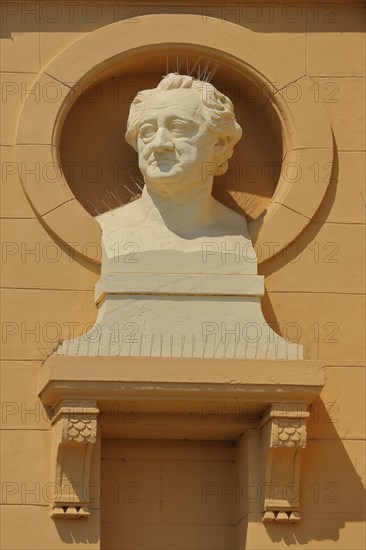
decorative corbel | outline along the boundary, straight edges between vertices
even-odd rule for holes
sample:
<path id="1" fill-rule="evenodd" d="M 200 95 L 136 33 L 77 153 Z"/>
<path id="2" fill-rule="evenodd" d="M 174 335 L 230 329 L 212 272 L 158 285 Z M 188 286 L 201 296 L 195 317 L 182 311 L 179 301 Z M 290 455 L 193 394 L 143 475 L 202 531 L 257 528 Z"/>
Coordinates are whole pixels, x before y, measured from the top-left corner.
<path id="1" fill-rule="evenodd" d="M 55 469 L 54 501 L 50 517 L 68 519 L 88 517 L 90 513 L 89 507 L 90 499 L 89 493 L 90 489 L 90 470 L 93 447 L 96 442 L 97 430 L 97 415 L 99 411 L 96 405 L 96 401 L 61 401 L 56 409 L 52 422 L 52 445 L 53 449 L 52 458 Z"/>
<path id="2" fill-rule="evenodd" d="M 309 414 L 306 410 L 306 405 L 298 403 L 280 403 L 272 404 L 262 424 L 262 441 L 264 456 L 264 481 L 265 493 L 263 522 L 295 523 L 300 520 L 300 474 L 302 455 L 303 450 L 306 446 L 307 433 L 306 428 L 306 422 Z"/>

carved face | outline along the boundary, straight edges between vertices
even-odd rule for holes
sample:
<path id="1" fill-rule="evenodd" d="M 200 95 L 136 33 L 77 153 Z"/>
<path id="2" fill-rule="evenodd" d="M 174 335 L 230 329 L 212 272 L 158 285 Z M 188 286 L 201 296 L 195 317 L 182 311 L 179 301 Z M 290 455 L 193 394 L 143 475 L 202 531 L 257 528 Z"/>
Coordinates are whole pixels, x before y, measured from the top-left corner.
<path id="1" fill-rule="evenodd" d="M 215 159 L 215 145 L 217 138 L 208 128 L 202 113 L 202 106 L 199 94 L 195 91 L 190 89 L 177 89 L 179 90 L 160 91 L 148 98 L 143 105 L 141 111 L 137 145 L 139 157 L 139 166 L 147 184 L 157 190 L 168 186 L 175 190 L 179 187 L 186 187 L 192 184 L 200 184 L 205 178 L 205 163 L 212 163 Z"/>

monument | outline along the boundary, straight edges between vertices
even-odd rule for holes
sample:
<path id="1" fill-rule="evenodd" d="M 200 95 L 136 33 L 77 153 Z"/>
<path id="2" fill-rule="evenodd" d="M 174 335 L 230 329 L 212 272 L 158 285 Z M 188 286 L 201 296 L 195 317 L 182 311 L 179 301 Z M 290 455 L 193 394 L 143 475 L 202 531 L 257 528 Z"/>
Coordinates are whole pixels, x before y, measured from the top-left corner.
<path id="1" fill-rule="evenodd" d="M 3 342 L 2 384 L 4 443 L 2 544 L 9 549 L 84 547 L 91 549 L 218 548 L 255 550 L 296 544 L 316 548 L 364 548 L 362 467 L 364 346 L 361 261 L 365 202 L 360 195 L 365 144 L 362 91 L 364 23 L 361 3 L 320 3 L 237 5 L 216 4 L 148 2 L 125 6 L 108 2 L 76 6 L 71 18 L 65 2 L 27 4 L 19 0 L 3 3 L 1 44 L 3 55 L 2 211 L 4 235 Z M 217 131 L 212 149 L 206 151 L 198 133 L 190 151 L 199 177 L 189 174 L 182 148 L 192 143 L 169 135 L 180 131 L 159 118 L 154 133 L 169 143 L 144 173 L 137 132 L 149 104 L 175 97 L 175 116 L 184 105 L 183 92 L 200 103 L 192 118 L 206 131 L 206 141 Z M 244 136 L 235 144 L 227 172 L 217 156 L 220 137 L 220 91 L 229 96 Z M 197 77 L 181 88 L 162 90 L 163 73 L 189 73 L 196 62 L 206 68 L 207 55 L 220 67 L 211 81 L 218 91 L 218 110 L 211 108 L 215 93 Z M 119 208 L 112 208 L 130 199 L 117 188 L 132 173 L 145 182 L 141 197 Z M 260 310 L 264 286 L 256 266 L 265 277 L 266 296 L 261 305 L 268 324 L 287 339 L 294 329 L 304 346 L 304 361 L 300 349 L 270 331 Z M 130 146 L 124 141 L 130 104 L 140 90 L 148 90 L 131 119 Z M 237 217 L 214 202 L 208 189 L 213 177 L 215 198 L 248 218 Z M 184 169 L 185 195 L 176 178 Z M 162 73 L 167 56 L 171 70 Z M 255 212 L 246 207 L 259 199 Z M 142 173 L 136 172 L 138 154 Z"/>
<path id="2" fill-rule="evenodd" d="M 236 120 L 232 101 L 211 84 L 186 75 L 171 73 L 164 77 L 155 89 L 140 91 L 132 102 L 127 125 L 126 140 L 137 151 L 139 167 L 145 182 L 141 198 L 96 217 L 102 229 L 102 262 L 101 277 L 95 288 L 95 298 L 99 308 L 96 323 L 91 331 L 75 339 L 64 341 L 57 351 L 57 355 L 196 357 L 227 358 L 302 359 L 302 346 L 286 341 L 271 330 L 261 313 L 260 298 L 264 293 L 263 277 L 257 275 L 257 260 L 244 217 L 220 203 L 212 197 L 213 176 L 225 173 L 234 147 L 241 137 L 242 131 Z"/>

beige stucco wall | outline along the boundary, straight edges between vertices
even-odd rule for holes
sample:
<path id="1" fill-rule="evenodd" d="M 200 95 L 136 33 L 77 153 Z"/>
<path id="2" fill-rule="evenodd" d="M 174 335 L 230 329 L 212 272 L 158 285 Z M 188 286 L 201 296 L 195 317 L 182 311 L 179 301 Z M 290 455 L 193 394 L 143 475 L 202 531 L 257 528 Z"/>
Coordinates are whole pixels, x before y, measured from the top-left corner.
<path id="1" fill-rule="evenodd" d="M 87 523 L 50 520 L 47 486 L 51 478 L 49 421 L 37 396 L 37 370 L 59 339 L 83 333 L 97 317 L 93 294 L 99 267 L 79 256 L 70 256 L 68 249 L 42 225 L 30 205 L 20 183 L 14 153 L 16 124 L 27 91 L 41 69 L 73 42 L 100 27 L 125 18 L 125 24 L 138 26 L 140 17 L 147 13 L 181 12 L 201 15 L 204 9 L 223 26 L 222 18 L 252 30 L 254 42 L 265 37 L 270 43 L 288 50 L 312 81 L 313 102 L 324 102 L 334 134 L 336 167 L 323 202 L 304 231 L 294 241 L 298 255 L 291 246 L 260 265 L 260 273 L 265 276 L 266 290 L 262 311 L 273 328 L 286 337 L 286 324 L 295 322 L 307 358 L 322 360 L 326 366 L 326 382 L 321 399 L 313 405 L 309 430 L 309 442 L 304 456 L 302 483 L 302 522 L 298 525 L 264 527 L 257 512 L 250 512 L 246 549 L 284 548 L 296 542 L 311 548 L 363 549 L 366 544 L 364 536 L 365 374 L 364 337 L 364 236 L 365 191 L 364 12 L 362 3 L 292 4 L 239 4 L 211 3 L 204 8 L 200 2 L 93 3 L 79 2 L 71 7 L 64 1 L 49 2 L 3 2 L 1 42 L 2 116 L 1 143 L 2 179 L 1 223 L 2 227 L 2 359 L 1 370 L 2 426 L 2 548 L 7 549 L 57 549 L 77 542 L 78 547 L 100 548 L 99 512 L 96 507 Z M 216 483 L 231 483 L 231 474 L 224 464 L 216 468 L 207 443 L 183 449 L 172 441 L 166 449 L 169 457 L 164 464 L 169 471 L 164 481 L 172 503 L 166 522 L 179 523 L 187 537 L 186 524 L 195 533 L 184 548 L 231 549 L 230 525 L 239 520 L 230 515 L 230 501 L 224 513 L 222 500 L 208 502 L 210 519 L 215 526 L 208 537 L 194 525 L 207 522 L 208 512 L 203 503 L 195 501 L 204 480 L 201 461 L 206 461 Z M 125 505 L 119 511 L 138 523 L 139 515 L 155 517 L 157 526 L 162 521 L 159 512 L 160 487 L 157 479 L 160 461 L 148 443 L 143 457 L 148 464 L 131 473 L 143 490 L 150 488 L 151 510 Z M 101 548 L 120 548 L 107 527 L 117 517 L 114 504 L 104 500 Z M 184 460 L 194 497 L 180 499 L 179 468 L 173 460 Z M 103 446 L 102 474 L 113 475 L 114 469 L 103 469 L 121 443 L 114 439 Z M 235 461 L 235 455 L 226 444 L 219 445 L 215 460 Z M 179 533 L 167 541 L 166 549 L 183 548 Z M 131 445 L 126 451 L 132 462 L 142 450 Z M 95 456 L 93 481 L 98 482 L 98 460 Z M 325 177 L 329 166 L 319 166 L 319 178 Z M 193 522 L 191 515 L 195 505 L 198 512 Z M 143 550 L 132 543 L 127 548 Z M 147 543 L 142 533 L 141 545 Z M 202 18 L 202 34 L 206 29 Z"/>

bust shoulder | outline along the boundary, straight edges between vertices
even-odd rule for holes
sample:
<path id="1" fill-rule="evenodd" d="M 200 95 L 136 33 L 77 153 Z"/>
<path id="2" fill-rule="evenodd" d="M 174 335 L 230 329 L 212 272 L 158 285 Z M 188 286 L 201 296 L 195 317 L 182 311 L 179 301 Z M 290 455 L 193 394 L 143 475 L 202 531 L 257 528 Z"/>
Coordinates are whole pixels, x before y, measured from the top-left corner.
<path id="1" fill-rule="evenodd" d="M 229 233 L 227 234 L 234 234 L 243 235 L 247 238 L 250 238 L 245 218 L 240 214 L 234 211 L 213 198 L 213 222 L 216 226 L 220 225 L 220 226 L 225 228 Z"/>
<path id="2" fill-rule="evenodd" d="M 106 212 L 96 217 L 96 218 L 102 229 L 104 236 L 122 227 L 130 227 L 131 225 L 135 225 L 141 222 L 144 218 L 143 212 L 139 203 L 140 198 L 115 209 Z"/>

